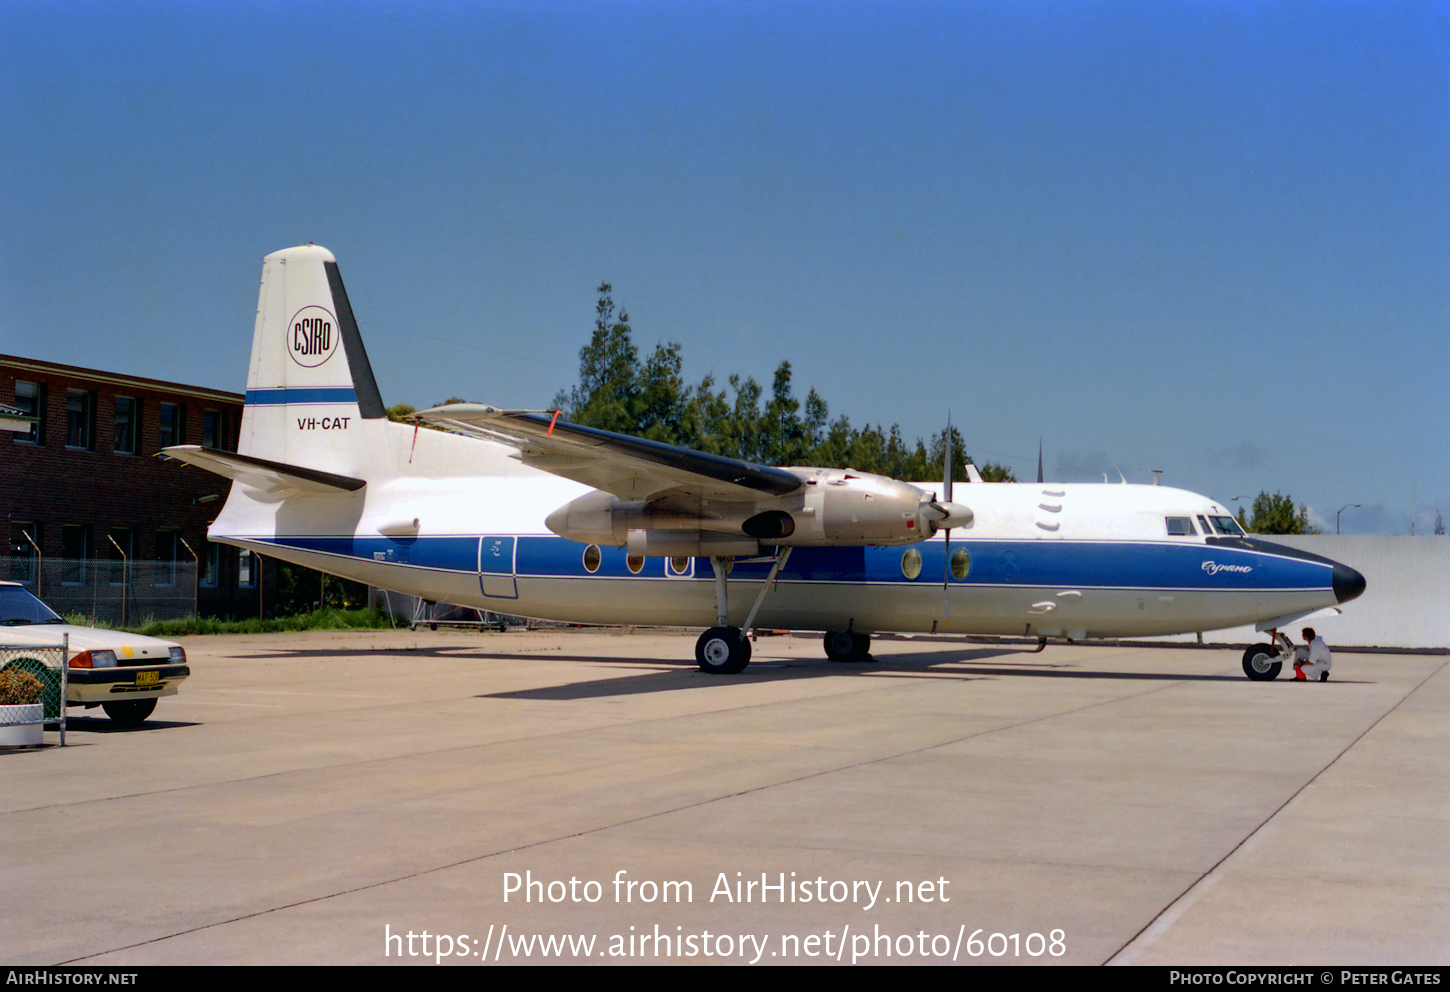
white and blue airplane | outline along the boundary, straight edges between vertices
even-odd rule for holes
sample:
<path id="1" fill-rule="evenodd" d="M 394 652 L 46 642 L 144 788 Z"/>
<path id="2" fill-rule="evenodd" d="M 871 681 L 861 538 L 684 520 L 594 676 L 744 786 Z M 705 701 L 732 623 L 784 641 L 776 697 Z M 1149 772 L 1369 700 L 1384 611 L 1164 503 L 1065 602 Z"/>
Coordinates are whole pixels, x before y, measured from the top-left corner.
<path id="1" fill-rule="evenodd" d="M 1357 571 L 1325 558 L 1245 536 L 1227 510 L 1207 497 L 1163 486 L 981 482 L 972 467 L 967 500 L 955 502 L 949 472 L 941 490 L 852 470 L 765 466 L 567 423 L 552 415 L 462 402 L 420 412 L 417 419 L 442 431 L 389 421 L 333 254 L 309 244 L 269 254 L 265 261 L 237 452 L 185 445 L 164 453 L 234 481 L 209 538 L 374 586 L 495 612 L 579 623 L 702 626 L 696 658 L 704 672 L 732 675 L 750 662 L 749 632 L 757 626 L 821 632 L 832 660 L 864 660 L 875 632 L 946 633 L 1080 639 L 1169 635 L 1253 624 L 1275 638 L 1246 651 L 1243 668 L 1251 679 L 1275 679 L 1293 646 L 1276 628 L 1329 611 L 1363 593 L 1366 581 Z"/>

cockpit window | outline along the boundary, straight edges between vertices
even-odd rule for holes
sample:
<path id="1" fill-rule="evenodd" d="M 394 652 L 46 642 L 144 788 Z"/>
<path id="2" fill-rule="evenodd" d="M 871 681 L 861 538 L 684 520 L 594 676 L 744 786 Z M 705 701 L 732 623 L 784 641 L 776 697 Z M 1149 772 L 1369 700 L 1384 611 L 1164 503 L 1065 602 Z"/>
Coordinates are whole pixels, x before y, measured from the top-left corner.
<path id="1" fill-rule="evenodd" d="M 1230 516 L 1214 516 L 1210 518 L 1217 534 L 1228 536 L 1240 536 L 1244 533 L 1235 519 Z"/>
<path id="2" fill-rule="evenodd" d="M 1171 536 L 1195 536 L 1196 532 L 1190 517 L 1166 517 L 1167 533 Z"/>

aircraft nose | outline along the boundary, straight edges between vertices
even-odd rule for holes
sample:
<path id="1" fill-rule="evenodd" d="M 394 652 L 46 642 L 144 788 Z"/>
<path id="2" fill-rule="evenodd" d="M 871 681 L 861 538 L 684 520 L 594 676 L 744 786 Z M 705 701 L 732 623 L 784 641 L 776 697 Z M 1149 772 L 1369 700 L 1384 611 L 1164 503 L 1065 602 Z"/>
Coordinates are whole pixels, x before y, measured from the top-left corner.
<path id="1" fill-rule="evenodd" d="M 1354 569 L 1339 563 L 1335 563 L 1332 572 L 1332 586 L 1337 602 L 1341 604 L 1358 597 L 1366 590 L 1366 581 L 1363 575 Z"/>

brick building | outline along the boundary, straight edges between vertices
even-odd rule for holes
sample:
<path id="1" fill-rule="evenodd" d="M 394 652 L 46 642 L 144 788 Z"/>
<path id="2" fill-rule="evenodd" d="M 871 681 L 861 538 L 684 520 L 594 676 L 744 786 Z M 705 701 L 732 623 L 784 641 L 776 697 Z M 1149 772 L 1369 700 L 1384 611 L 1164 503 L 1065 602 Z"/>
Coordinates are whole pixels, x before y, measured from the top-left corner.
<path id="1" fill-rule="evenodd" d="M 58 610 L 80 609 L 88 595 L 102 622 L 116 622 L 116 610 L 99 608 L 109 596 L 128 610 L 129 619 L 180 612 L 224 616 L 256 616 L 273 589 L 276 573 L 251 553 L 206 541 L 206 528 L 222 506 L 229 484 L 225 479 L 154 456 L 164 446 L 185 443 L 235 450 L 244 397 L 236 393 L 0 355 L 0 403 L 33 420 L 28 431 L 0 431 L 0 509 L 8 536 L 8 570 L 0 576 L 24 581 Z"/>

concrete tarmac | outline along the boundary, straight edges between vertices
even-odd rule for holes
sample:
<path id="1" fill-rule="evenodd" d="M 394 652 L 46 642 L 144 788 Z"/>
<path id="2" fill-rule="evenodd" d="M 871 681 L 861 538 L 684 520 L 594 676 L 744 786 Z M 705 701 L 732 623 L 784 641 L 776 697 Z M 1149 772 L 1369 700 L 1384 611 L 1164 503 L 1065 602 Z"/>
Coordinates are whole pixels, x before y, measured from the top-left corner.
<path id="1" fill-rule="evenodd" d="M 844 963 L 1443 964 L 1450 960 L 1450 661 L 1443 655 L 1337 655 L 1331 683 L 1253 683 L 1242 676 L 1238 651 L 1056 645 L 1037 655 L 1018 647 L 929 640 L 877 640 L 871 664 L 829 664 L 816 637 L 761 637 L 744 675 L 711 677 L 693 667 L 693 633 L 392 631 L 192 638 L 185 641 L 193 676 L 141 729 L 125 731 L 73 709 L 68 747 L 0 753 L 0 872 L 5 898 L 0 944 L 11 964 L 410 964 L 597 963 Z"/>

